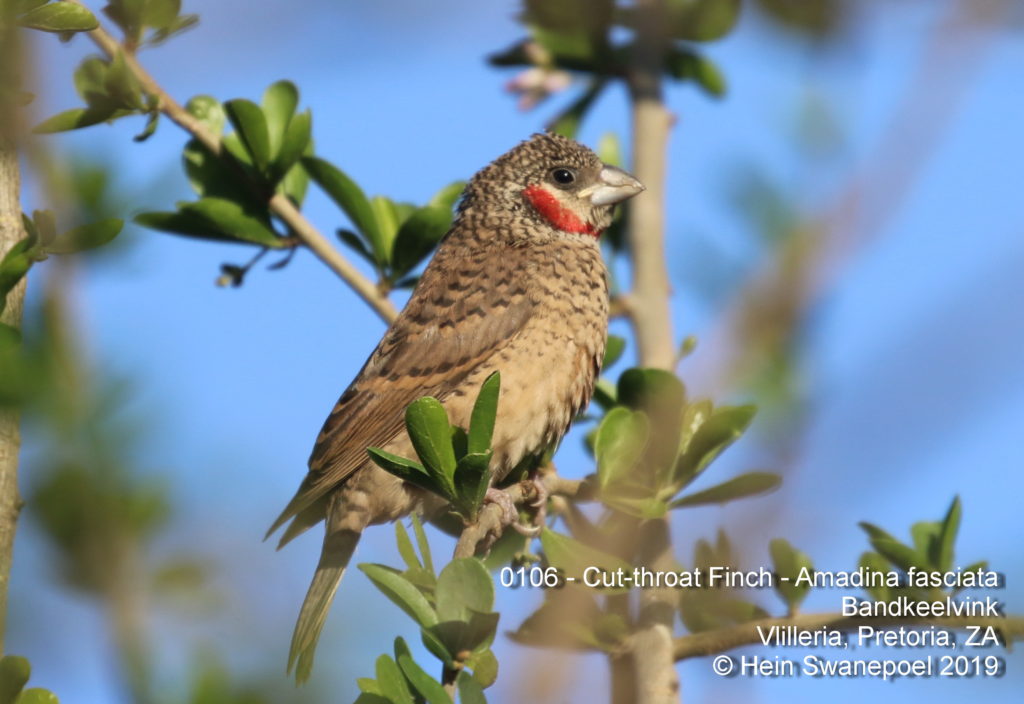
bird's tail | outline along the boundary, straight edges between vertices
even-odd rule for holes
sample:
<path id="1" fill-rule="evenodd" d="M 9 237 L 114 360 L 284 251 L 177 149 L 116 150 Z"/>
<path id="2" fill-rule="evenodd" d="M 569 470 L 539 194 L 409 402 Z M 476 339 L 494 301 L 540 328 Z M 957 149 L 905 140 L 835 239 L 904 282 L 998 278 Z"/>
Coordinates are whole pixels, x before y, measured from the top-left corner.
<path id="1" fill-rule="evenodd" d="M 315 651 L 326 617 L 339 585 L 361 535 L 361 531 L 343 529 L 329 532 L 325 537 L 320 559 L 300 612 L 292 638 L 288 662 L 288 672 L 295 670 L 296 683 L 301 683 L 309 678 L 312 668 Z"/>

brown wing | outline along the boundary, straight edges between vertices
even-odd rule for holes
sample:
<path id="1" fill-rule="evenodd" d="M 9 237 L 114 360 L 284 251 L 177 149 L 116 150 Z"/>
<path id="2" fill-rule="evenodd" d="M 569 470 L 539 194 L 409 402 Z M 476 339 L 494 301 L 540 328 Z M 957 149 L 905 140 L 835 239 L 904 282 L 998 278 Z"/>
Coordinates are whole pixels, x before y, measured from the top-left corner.
<path id="1" fill-rule="evenodd" d="M 518 334 L 533 314 L 535 305 L 516 265 L 521 253 L 517 248 L 496 246 L 462 257 L 458 251 L 439 251 L 404 310 L 393 324 L 350 387 L 341 396 L 319 434 L 309 462 L 310 471 L 298 492 L 271 528 L 268 535 L 292 517 L 300 517 L 281 542 L 285 542 L 323 517 L 313 506 L 367 461 L 366 448 L 385 446 L 403 430 L 405 406 L 418 398 L 431 395 L 442 401 L 471 372 Z"/>

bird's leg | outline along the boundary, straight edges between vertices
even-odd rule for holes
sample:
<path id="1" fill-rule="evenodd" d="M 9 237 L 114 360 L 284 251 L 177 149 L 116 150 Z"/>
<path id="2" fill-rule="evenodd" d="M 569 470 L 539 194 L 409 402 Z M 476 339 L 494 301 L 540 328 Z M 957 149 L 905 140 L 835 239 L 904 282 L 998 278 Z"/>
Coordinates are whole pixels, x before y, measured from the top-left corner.
<path id="1" fill-rule="evenodd" d="M 509 495 L 504 491 L 492 487 L 487 490 L 485 497 L 485 501 L 489 501 L 495 504 L 501 509 L 502 514 L 501 525 L 507 527 L 511 527 L 518 532 L 527 536 L 534 537 L 539 534 L 541 529 L 535 526 L 525 526 L 519 520 L 519 513 L 514 503 Z"/>

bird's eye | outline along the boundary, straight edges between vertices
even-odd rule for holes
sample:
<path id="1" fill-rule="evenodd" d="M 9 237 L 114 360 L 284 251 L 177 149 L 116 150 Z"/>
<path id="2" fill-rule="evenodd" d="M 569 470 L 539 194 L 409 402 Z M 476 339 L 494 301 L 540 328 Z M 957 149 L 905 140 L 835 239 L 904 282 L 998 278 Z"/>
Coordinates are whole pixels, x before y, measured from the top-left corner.
<path id="1" fill-rule="evenodd" d="M 558 185 L 568 185 L 573 183 L 576 179 L 576 174 L 570 169 L 562 167 L 564 168 L 555 168 L 551 173 L 552 178 Z"/>

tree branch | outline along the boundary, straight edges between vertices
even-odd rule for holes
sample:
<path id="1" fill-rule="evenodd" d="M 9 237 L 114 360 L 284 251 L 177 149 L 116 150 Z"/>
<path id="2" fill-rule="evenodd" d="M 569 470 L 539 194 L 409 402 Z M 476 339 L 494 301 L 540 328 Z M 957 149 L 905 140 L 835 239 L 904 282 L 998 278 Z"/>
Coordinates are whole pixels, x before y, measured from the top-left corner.
<path id="1" fill-rule="evenodd" d="M 637 0 L 638 24 L 627 80 L 632 103 L 634 175 L 646 186 L 646 192 L 634 200 L 629 211 L 629 240 L 632 265 L 632 289 L 629 295 L 629 312 L 637 342 L 640 365 L 671 370 L 676 366 L 669 301 L 671 294 L 665 262 L 665 181 L 668 138 L 671 118 L 664 104 L 661 84 L 665 55 L 670 43 L 666 28 L 664 0 Z M 672 629 L 674 621 L 676 595 L 669 590 L 645 590 L 640 594 L 641 603 L 637 629 L 629 643 L 633 670 L 632 677 L 619 666 L 612 671 L 635 683 L 635 704 L 676 704 L 681 701 L 679 679 L 672 657 Z M 653 569 L 672 569 L 672 555 L 668 519 L 646 521 L 639 531 L 637 563 Z M 625 687 L 615 683 L 616 704 Z"/>
<path id="2" fill-rule="evenodd" d="M 0 261 L 8 251 L 26 236 L 21 218 L 20 191 L 20 175 L 16 141 L 20 124 L 16 110 L 4 97 L 15 94 L 19 82 L 17 74 L 21 56 L 18 32 L 10 23 L 0 29 L 0 113 Z M 20 445 L 20 414 L 15 406 L 0 407 L 0 655 L 5 652 L 4 641 L 8 608 L 8 595 L 15 534 L 22 501 L 19 494 L 17 477 Z M 0 323 L 20 331 L 27 278 L 23 278 L 7 293 Z"/>
<path id="3" fill-rule="evenodd" d="M 720 654 L 747 645 L 762 643 L 758 628 L 764 631 L 774 626 L 784 627 L 795 627 L 802 631 L 811 631 L 825 627 L 844 632 L 855 631 L 862 626 L 871 626 L 877 628 L 891 628 L 899 626 L 936 626 L 953 629 L 965 629 L 969 626 L 994 627 L 1006 638 L 1014 640 L 1024 639 L 1024 617 L 987 618 L 948 617 L 928 619 L 845 617 L 837 613 L 799 615 L 786 618 L 764 619 L 715 630 L 692 634 L 674 639 L 674 656 L 677 661 L 694 657 Z"/>
<path id="4" fill-rule="evenodd" d="M 453 555 L 453 559 L 473 556 L 476 552 L 478 545 L 490 536 L 500 536 L 505 527 L 502 514 L 502 508 L 496 504 L 490 503 L 482 507 L 475 522 L 465 527 L 460 536 Z M 592 477 L 581 480 L 571 480 L 562 478 L 553 473 L 544 474 L 541 480 L 550 496 L 558 496 L 580 501 L 594 500 L 595 494 Z M 538 497 L 536 485 L 529 481 L 523 481 L 503 490 L 516 506 L 535 501 Z"/>
<path id="5" fill-rule="evenodd" d="M 339 252 L 327 240 L 284 195 L 277 193 L 270 198 L 268 204 L 271 211 L 294 231 L 304 244 L 362 298 L 384 321 L 389 323 L 397 317 L 397 311 L 389 299 L 381 294 L 374 283 L 362 274 Z M 223 158 L 223 151 L 220 136 L 211 132 L 163 89 L 160 85 L 141 65 L 133 53 L 127 50 L 102 25 L 96 29 L 88 32 L 89 38 L 109 57 L 115 57 L 120 50 L 128 68 L 138 81 L 143 91 L 157 98 L 159 111 L 193 136 L 211 153 Z M 72 3 L 85 6 L 81 0 L 66 0 Z"/>

